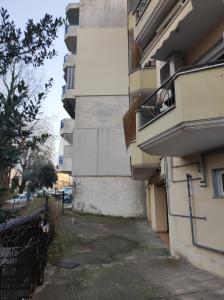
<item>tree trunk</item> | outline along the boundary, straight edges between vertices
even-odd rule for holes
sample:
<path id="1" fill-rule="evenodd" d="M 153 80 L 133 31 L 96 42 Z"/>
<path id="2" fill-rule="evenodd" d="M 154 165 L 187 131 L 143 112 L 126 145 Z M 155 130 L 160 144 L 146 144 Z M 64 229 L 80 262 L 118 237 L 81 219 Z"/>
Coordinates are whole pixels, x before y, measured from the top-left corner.
<path id="1" fill-rule="evenodd" d="M 9 191 L 10 174 L 10 168 L 0 168 L 0 207 L 2 206 L 7 199 L 8 189 Z"/>
<path id="2" fill-rule="evenodd" d="M 22 194 L 24 191 L 26 184 L 27 181 L 24 179 L 22 179 L 21 185 L 19 187 L 19 194 Z"/>

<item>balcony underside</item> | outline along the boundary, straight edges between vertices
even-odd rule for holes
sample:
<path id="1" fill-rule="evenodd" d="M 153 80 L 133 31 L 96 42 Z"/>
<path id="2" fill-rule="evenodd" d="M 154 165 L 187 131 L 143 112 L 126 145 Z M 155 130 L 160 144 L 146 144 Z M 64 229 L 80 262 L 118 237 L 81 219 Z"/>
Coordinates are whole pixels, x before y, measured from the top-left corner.
<path id="1" fill-rule="evenodd" d="M 65 109 L 72 119 L 76 118 L 75 117 L 75 99 L 73 98 L 63 98 L 62 100 L 64 109 Z"/>
<path id="2" fill-rule="evenodd" d="M 79 24 L 79 12 L 80 4 L 78 3 L 70 3 L 66 8 L 66 15 L 68 20 L 70 24 Z"/>
<path id="3" fill-rule="evenodd" d="M 131 166 L 132 178 L 136 180 L 147 180 L 152 177 L 152 176 L 155 172 L 158 169 L 159 165 L 133 165 L 135 166 Z"/>
<path id="4" fill-rule="evenodd" d="M 198 41 L 202 40 L 206 34 L 212 30 L 215 24 L 217 24 L 224 19 L 223 18 L 224 4 L 222 0 L 216 0 L 214 5 L 213 1 L 207 0 L 191 0 L 193 1 L 186 2 L 182 12 L 170 24 L 155 40 L 151 46 L 148 46 L 148 50 L 145 52 L 143 61 L 142 62 L 143 65 L 151 58 L 159 60 L 164 61 L 173 53 L 179 53 L 186 54 L 196 45 Z M 189 40 L 189 32 L 191 33 Z M 193 6 L 193 9 L 190 8 Z M 212 11 L 212 14 L 209 12 Z"/>
<path id="5" fill-rule="evenodd" d="M 148 153 L 153 155 L 164 155 L 178 157 L 184 157 L 190 155 L 194 153 L 199 153 L 208 151 L 212 149 L 219 148 L 224 146 L 224 117 L 220 118 L 210 119 L 185 122 L 181 123 L 158 135 L 150 139 L 139 145 L 138 144 L 139 148 Z M 172 111 L 168 113 L 172 114 Z"/>
<path id="6" fill-rule="evenodd" d="M 77 50 L 77 34 L 76 30 L 72 28 L 67 31 L 69 32 L 65 34 L 65 36 L 64 40 L 67 47 L 70 52 L 76 54 Z"/>
<path id="7" fill-rule="evenodd" d="M 69 143 L 71 146 L 73 143 L 73 134 L 71 133 L 65 133 L 61 134 L 61 137 L 63 137 L 63 139 Z"/>

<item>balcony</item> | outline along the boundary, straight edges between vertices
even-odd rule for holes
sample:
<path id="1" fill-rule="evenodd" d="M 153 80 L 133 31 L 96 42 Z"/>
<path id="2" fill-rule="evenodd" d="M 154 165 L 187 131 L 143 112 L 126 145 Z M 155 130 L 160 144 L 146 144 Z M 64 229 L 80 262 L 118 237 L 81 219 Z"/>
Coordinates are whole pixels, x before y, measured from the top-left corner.
<path id="1" fill-rule="evenodd" d="M 66 16 L 69 22 L 69 24 L 78 25 L 79 25 L 79 15 L 80 3 L 71 3 L 67 5 L 66 10 Z"/>
<path id="2" fill-rule="evenodd" d="M 143 69 L 139 68 L 133 71 L 129 74 L 130 82 L 130 94 L 141 91 L 151 91 L 156 89 L 156 69 L 153 67 L 149 67 L 151 68 L 145 68 Z"/>
<path id="3" fill-rule="evenodd" d="M 223 20 L 223 0 L 217 0 L 215 4 L 209 0 L 198 1 L 194 0 L 174 1 L 157 1 L 151 0 L 135 27 L 135 38 L 144 50 L 143 53 L 142 65 L 145 65 L 150 59 L 154 59 L 162 61 L 166 61 L 169 56 L 173 53 L 180 53 L 183 55 L 187 55 L 191 49 L 209 33 L 218 24 Z M 200 26 L 198 26 L 198 20 L 200 20 Z M 190 39 L 188 39 L 189 33 L 190 31 Z M 210 16 L 208 20 L 208 15 Z"/>
<path id="4" fill-rule="evenodd" d="M 64 40 L 66 45 L 68 49 L 71 53 L 76 54 L 77 50 L 77 36 L 78 26 L 76 25 L 70 25 L 66 24 L 65 29 L 65 33 Z"/>
<path id="5" fill-rule="evenodd" d="M 158 27 L 162 24 L 166 17 L 172 9 L 176 4 L 178 0 L 157 1 L 159 0 L 140 0 L 136 8 L 133 13 L 136 19 L 136 23 L 134 32 L 134 36 L 137 41 L 140 45 L 143 50 L 149 41 L 153 38 Z"/>
<path id="6" fill-rule="evenodd" d="M 73 53 L 69 53 L 64 56 L 63 70 L 64 68 L 64 72 L 67 67 L 71 67 L 76 66 L 76 55 L 72 54 Z"/>
<path id="7" fill-rule="evenodd" d="M 64 156 L 60 156 L 59 159 L 58 171 L 61 172 L 69 174 L 73 173 L 72 172 L 72 155 L 62 155 Z"/>
<path id="8" fill-rule="evenodd" d="M 224 88 L 224 62 L 222 61 L 183 69 L 176 74 L 167 82 L 163 84 L 160 88 L 141 104 L 137 111 L 137 137 L 137 145 L 144 151 L 153 155 L 164 155 L 182 157 L 220 147 L 224 145 L 223 137 L 224 127 L 224 106 L 223 102 Z"/>
<path id="9" fill-rule="evenodd" d="M 73 148 L 71 145 L 65 145 L 64 148 L 64 156 L 68 157 L 66 156 L 72 156 Z"/>
<path id="10" fill-rule="evenodd" d="M 67 112 L 70 116 L 70 117 L 74 119 L 75 117 L 75 103 L 76 105 L 75 96 L 75 89 L 68 89 L 66 85 L 62 87 L 62 101 L 64 105 L 64 107 Z"/>
<path id="11" fill-rule="evenodd" d="M 61 122 L 60 134 L 62 138 L 63 137 L 71 146 L 73 143 L 73 132 L 75 124 L 75 121 L 73 119 L 67 118 L 69 119 L 63 119 Z"/>
<path id="12" fill-rule="evenodd" d="M 63 68 L 64 74 L 64 78 L 66 82 L 68 81 L 68 77 L 72 79 L 74 82 L 75 78 L 74 79 L 75 75 L 76 59 L 76 55 L 72 54 L 69 53 L 64 56 L 64 61 Z"/>
<path id="13" fill-rule="evenodd" d="M 148 180 L 160 166 L 160 158 L 157 156 L 148 155 L 148 154 L 143 152 L 142 150 L 137 147 L 136 141 L 135 141 L 131 143 L 129 147 L 129 151 L 131 159 L 131 165 L 132 177 L 133 179 L 142 180 Z"/>

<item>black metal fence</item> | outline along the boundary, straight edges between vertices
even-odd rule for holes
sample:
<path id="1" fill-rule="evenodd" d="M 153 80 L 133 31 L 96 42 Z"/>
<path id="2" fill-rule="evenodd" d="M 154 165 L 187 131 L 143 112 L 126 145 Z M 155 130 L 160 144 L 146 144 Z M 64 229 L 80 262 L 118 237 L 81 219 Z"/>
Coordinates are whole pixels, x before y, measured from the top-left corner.
<path id="1" fill-rule="evenodd" d="M 44 274 L 44 269 L 46 264 L 47 258 L 48 234 L 48 218 L 46 210 L 42 210 L 32 215 L 24 217 L 20 217 L 9 222 L 5 225 L 0 226 L 0 300 L 26 300 L 31 299 L 33 293 L 37 286 L 43 284 Z"/>
<path id="2" fill-rule="evenodd" d="M 175 107 L 175 96 L 174 81 L 170 80 L 164 84 L 142 103 L 138 110 L 140 114 L 140 127 L 141 127 L 153 121 L 171 109 Z"/>

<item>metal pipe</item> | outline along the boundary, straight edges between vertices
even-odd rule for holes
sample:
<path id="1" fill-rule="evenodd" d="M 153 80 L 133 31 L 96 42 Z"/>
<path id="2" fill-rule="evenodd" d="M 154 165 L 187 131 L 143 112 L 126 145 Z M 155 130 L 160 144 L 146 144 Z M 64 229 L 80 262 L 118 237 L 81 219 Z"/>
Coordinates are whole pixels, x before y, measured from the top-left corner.
<path id="1" fill-rule="evenodd" d="M 167 159 L 168 158 L 164 157 L 165 170 L 166 186 L 167 203 L 168 209 L 168 214 L 173 217 L 190 218 L 190 215 L 178 214 L 171 212 L 170 200 L 169 193 L 169 182 L 168 184 L 169 179 L 168 172 L 168 168 L 167 163 L 168 165 Z M 192 216 L 193 219 L 206 220 L 208 219 L 206 217 Z"/>
<path id="2" fill-rule="evenodd" d="M 199 248 L 213 252 L 224 255 L 224 250 L 222 250 L 210 247 L 203 245 L 200 244 L 196 242 L 194 228 L 193 216 L 192 209 L 192 199 L 193 199 L 191 191 L 191 184 L 192 176 L 188 174 L 186 174 L 187 181 L 188 197 L 189 208 L 190 218 L 191 229 L 192 243 L 195 246 Z"/>
<path id="3" fill-rule="evenodd" d="M 62 215 L 64 215 L 64 194 L 65 194 L 63 190 L 62 195 Z"/>

